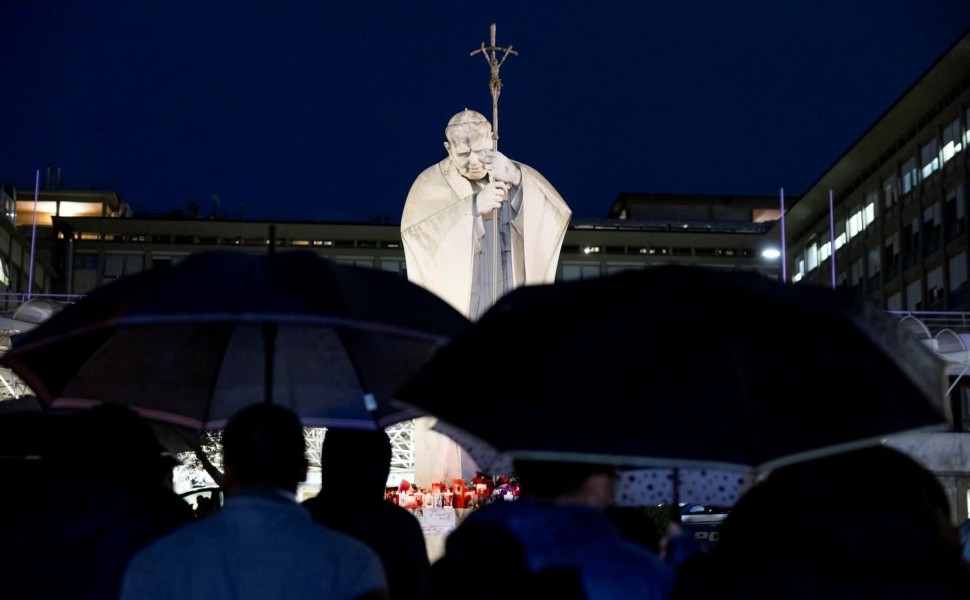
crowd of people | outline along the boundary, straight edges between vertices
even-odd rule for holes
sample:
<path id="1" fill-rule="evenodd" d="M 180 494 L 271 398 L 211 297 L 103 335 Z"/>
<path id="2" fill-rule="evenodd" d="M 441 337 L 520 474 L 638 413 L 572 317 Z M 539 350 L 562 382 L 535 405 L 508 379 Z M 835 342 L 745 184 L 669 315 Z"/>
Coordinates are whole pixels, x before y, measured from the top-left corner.
<path id="1" fill-rule="evenodd" d="M 612 506 L 615 469 L 607 465 L 522 461 L 514 465 L 523 490 L 520 501 L 494 503 L 473 511 L 448 537 L 444 556 L 430 565 L 418 520 L 409 512 L 383 499 L 392 450 L 385 432 L 329 429 L 321 451 L 322 483 L 320 494 L 300 505 L 294 495 L 308 468 L 302 425 L 296 415 L 279 405 L 256 403 L 232 417 L 223 434 L 225 504 L 219 511 L 199 517 L 172 490 L 173 457 L 161 446 L 147 422 L 127 408 L 108 404 L 67 418 L 43 412 L 3 413 L 0 458 L 6 490 L 0 497 L 0 598 L 170 599 L 205 598 L 387 598 L 396 599 L 485 598 L 702 599 L 771 598 L 970 598 L 970 572 L 946 495 L 936 478 L 908 456 L 882 445 L 778 468 L 741 498 L 720 527 L 719 540 L 709 551 L 696 545 L 673 523 L 664 532 L 642 511 L 619 510 Z"/>

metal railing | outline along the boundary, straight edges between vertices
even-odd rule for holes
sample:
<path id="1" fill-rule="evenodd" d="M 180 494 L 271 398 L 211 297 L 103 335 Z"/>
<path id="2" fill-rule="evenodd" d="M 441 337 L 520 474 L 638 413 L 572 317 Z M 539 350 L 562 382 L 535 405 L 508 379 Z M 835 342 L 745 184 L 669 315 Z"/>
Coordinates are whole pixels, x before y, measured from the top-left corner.
<path id="1" fill-rule="evenodd" d="M 956 332 L 966 332 L 970 333 L 970 313 L 966 312 L 932 311 L 887 311 L 888 314 L 901 318 L 908 316 L 912 316 L 924 324 L 931 334 L 934 335 L 944 329 L 950 329 Z"/>

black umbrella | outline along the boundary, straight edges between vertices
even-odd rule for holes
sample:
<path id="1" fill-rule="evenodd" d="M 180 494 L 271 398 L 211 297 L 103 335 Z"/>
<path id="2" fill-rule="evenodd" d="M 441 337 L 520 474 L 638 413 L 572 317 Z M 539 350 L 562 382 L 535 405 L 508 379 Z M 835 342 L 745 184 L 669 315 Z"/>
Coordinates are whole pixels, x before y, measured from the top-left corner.
<path id="1" fill-rule="evenodd" d="M 170 269 L 146 271 L 103 286 L 34 329 L 15 338 L 12 349 L 0 359 L 26 381 L 43 401 L 55 407 L 82 407 L 109 401 L 130 406 L 146 417 L 195 429 L 219 427 L 240 408 L 253 402 L 270 401 L 292 408 L 307 426 L 373 428 L 411 417 L 407 411 L 389 410 L 385 400 L 450 337 L 469 325 L 467 320 L 445 302 L 396 274 L 336 264 L 309 251 L 262 254 L 210 252 L 193 255 Z"/>
<path id="2" fill-rule="evenodd" d="M 455 337 L 397 396 L 514 458 L 589 461 L 631 466 L 729 469 L 755 474 L 782 464 L 876 442 L 886 434 L 944 426 L 942 364 L 917 341 L 900 333 L 884 315 L 828 289 L 782 284 L 758 274 L 683 267 L 662 267 L 592 280 L 523 288 L 510 293 L 465 333 Z"/>

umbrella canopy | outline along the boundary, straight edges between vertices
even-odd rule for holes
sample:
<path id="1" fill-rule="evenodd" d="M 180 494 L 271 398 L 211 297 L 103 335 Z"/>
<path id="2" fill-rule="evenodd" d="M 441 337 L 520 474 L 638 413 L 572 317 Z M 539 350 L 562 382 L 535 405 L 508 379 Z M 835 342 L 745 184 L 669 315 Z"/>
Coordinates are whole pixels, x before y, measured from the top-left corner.
<path id="1" fill-rule="evenodd" d="M 396 274 L 336 264 L 311 252 L 287 252 L 258 255 L 223 252 L 194 254 L 170 269 L 146 271 L 105 285 L 25 334 L 15 337 L 12 349 L 0 359 L 26 381 L 42 400 L 54 407 L 81 407 L 107 401 L 129 405 L 146 417 L 191 428 L 219 428 L 243 405 L 269 400 L 293 409 L 307 426 L 373 428 L 411 417 L 407 411 L 389 411 L 385 401 L 441 344 L 468 325 L 468 321 L 445 302 Z"/>
<path id="2" fill-rule="evenodd" d="M 899 332 L 883 314 L 829 289 L 782 284 L 758 274 L 669 266 L 584 281 L 522 288 L 510 293 L 465 333 L 454 338 L 397 396 L 455 427 L 477 436 L 513 458 L 598 462 L 628 466 L 730 469 L 754 475 L 782 464 L 877 442 L 885 434 L 947 425 L 942 410 L 944 383 L 941 362 L 917 341 Z"/>

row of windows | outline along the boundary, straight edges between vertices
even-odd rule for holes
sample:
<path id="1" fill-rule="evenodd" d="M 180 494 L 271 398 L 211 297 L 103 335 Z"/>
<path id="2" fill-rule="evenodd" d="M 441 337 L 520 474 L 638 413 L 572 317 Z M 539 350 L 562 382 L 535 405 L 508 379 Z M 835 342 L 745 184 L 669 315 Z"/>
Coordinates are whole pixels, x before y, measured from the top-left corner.
<path id="1" fill-rule="evenodd" d="M 187 254 L 171 255 L 155 255 L 148 257 L 143 253 L 132 253 L 106 252 L 104 256 L 102 275 L 104 279 L 114 279 L 139 272 L 147 268 L 157 269 L 171 267 L 185 258 Z M 99 253 L 89 252 L 78 252 L 73 258 L 73 269 L 76 274 L 86 271 L 98 271 Z M 406 274 L 405 261 L 401 259 L 395 259 L 381 258 L 377 267 L 385 271 L 389 271 Z M 375 268 L 376 258 L 366 258 L 336 257 L 332 259 L 339 264 L 345 264 L 362 267 Z"/>
<path id="2" fill-rule="evenodd" d="M 147 268 L 166 268 L 174 265 L 185 258 L 188 254 L 147 256 L 143 253 L 106 252 L 100 276 L 106 281 L 139 272 Z M 632 269 L 644 269 L 647 265 L 643 263 L 621 263 L 602 265 L 598 263 L 578 263 L 562 262 L 560 279 L 566 281 L 588 279 Z M 99 265 L 99 254 L 95 252 L 77 252 L 73 260 L 74 282 L 74 293 L 86 293 L 99 284 L 97 277 Z M 337 257 L 333 259 L 337 263 L 369 268 L 376 268 L 406 276 L 406 264 L 404 259 Z M 723 268 L 723 265 L 708 265 L 715 268 Z"/>
<path id="3" fill-rule="evenodd" d="M 161 244 L 196 244 L 242 246 L 265 246 L 269 244 L 269 239 L 265 237 L 246 238 L 241 236 L 224 237 L 216 236 L 200 236 L 165 234 L 159 235 L 137 234 L 119 234 L 92 232 L 80 232 L 74 234 L 74 239 L 82 240 Z M 276 243 L 280 246 L 332 248 L 358 248 L 371 249 L 376 248 L 397 249 L 401 248 L 401 242 L 397 240 L 316 239 L 277 239 Z"/>
<path id="4" fill-rule="evenodd" d="M 883 240 L 884 254 L 887 264 L 897 263 L 900 254 L 906 255 L 907 268 L 918 262 L 919 251 L 928 254 L 940 249 L 946 224 L 946 239 L 963 232 L 965 228 L 966 211 L 964 185 L 960 184 L 946 193 L 944 201 L 934 203 L 924 208 L 923 213 L 904 225 L 902 230 L 890 234 Z M 868 227 L 875 219 L 875 205 L 870 203 L 846 220 L 836 219 L 834 225 L 834 247 L 837 252 L 846 242 L 846 224 L 850 232 L 849 239 Z M 803 254 L 796 254 L 794 281 L 798 281 L 832 256 L 832 239 L 821 244 L 816 241 L 811 242 L 805 249 Z M 878 249 L 870 251 L 879 253 Z"/>
<path id="5" fill-rule="evenodd" d="M 889 296 L 886 300 L 886 309 L 892 311 L 908 310 L 913 311 L 939 309 L 947 291 L 952 293 L 966 286 L 968 279 L 966 250 L 954 256 L 947 262 L 946 269 L 948 284 L 944 282 L 944 266 L 939 266 L 926 273 L 925 278 L 908 283 L 904 289 Z"/>
<path id="6" fill-rule="evenodd" d="M 970 142 L 970 107 L 964 113 L 963 123 L 960 116 L 945 125 L 937 135 L 920 145 L 918 156 L 913 156 L 904 161 L 897 171 L 883 178 L 879 188 L 867 190 L 859 201 L 849 204 L 848 217 L 839 215 L 834 224 L 834 249 L 832 240 L 821 243 L 811 242 L 806 249 L 803 264 L 796 263 L 796 275 L 799 279 L 819 265 L 847 242 L 869 227 L 875 220 L 881 193 L 883 200 L 882 206 L 888 209 L 895 205 L 900 197 L 911 193 L 919 183 L 928 179 L 965 149 Z M 962 212 L 962 185 L 959 192 Z"/>
<path id="7" fill-rule="evenodd" d="M 967 252 L 963 251 L 947 260 L 945 268 L 941 265 L 927 272 L 924 278 L 908 283 L 902 291 L 895 293 L 887 298 L 886 310 L 918 310 L 939 309 L 946 291 L 952 293 L 965 287 L 968 281 Z M 867 272 L 871 281 L 880 275 L 880 258 L 878 252 L 870 252 L 867 257 L 853 262 L 849 269 L 838 274 L 836 284 L 841 287 L 863 288 Z"/>
<path id="8" fill-rule="evenodd" d="M 562 254 L 626 254 L 660 256 L 700 256 L 741 257 L 745 258 L 757 256 L 756 252 L 749 248 L 726 247 L 722 248 L 712 247 L 681 247 L 659 246 L 610 246 L 586 245 L 584 246 L 562 246 Z"/>

